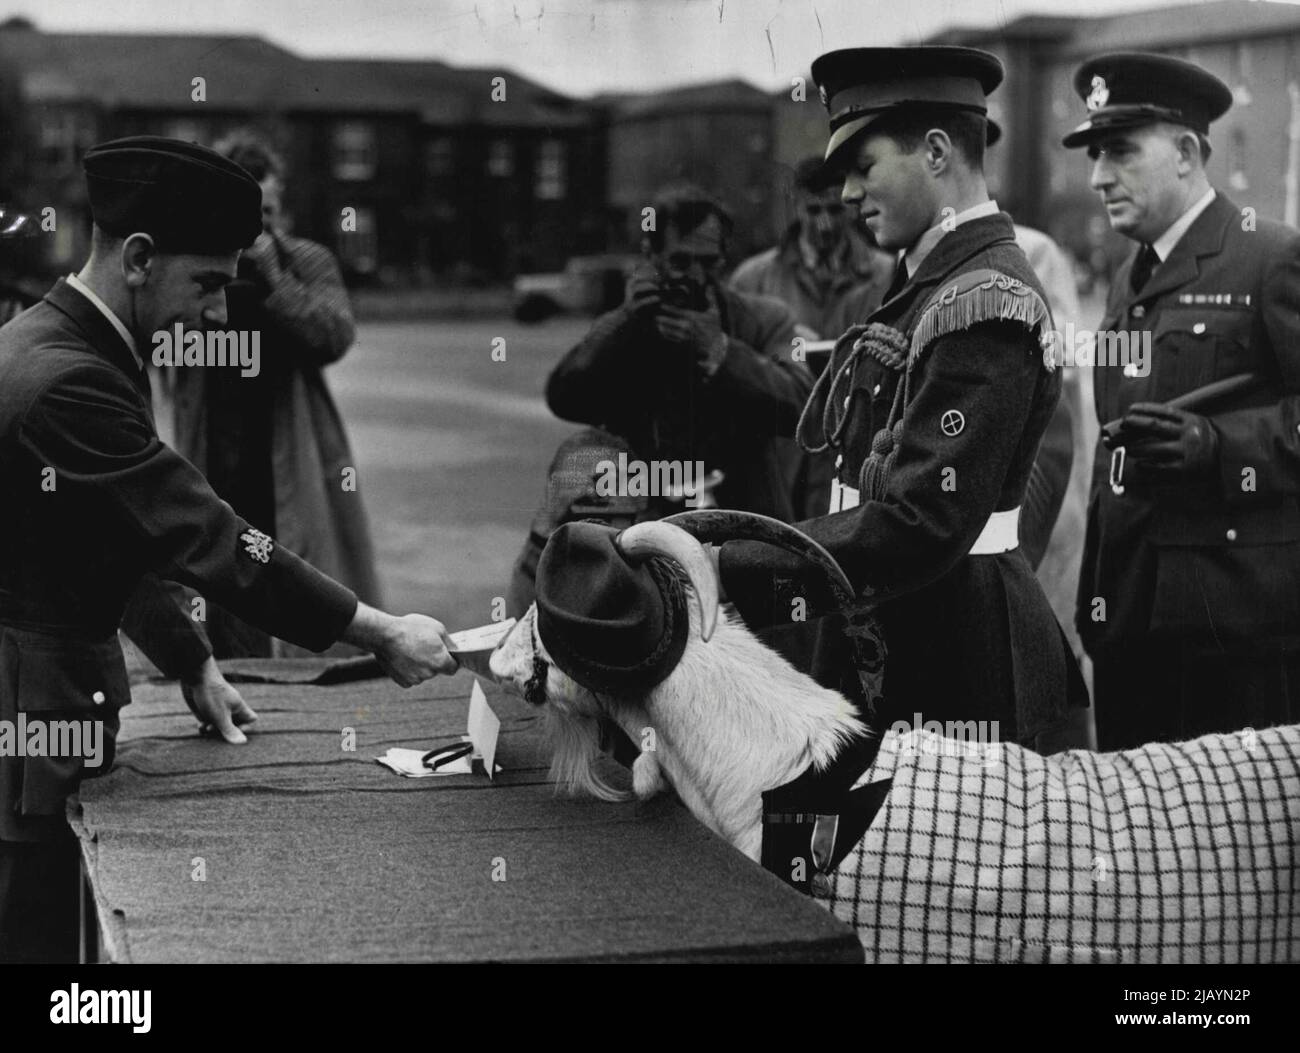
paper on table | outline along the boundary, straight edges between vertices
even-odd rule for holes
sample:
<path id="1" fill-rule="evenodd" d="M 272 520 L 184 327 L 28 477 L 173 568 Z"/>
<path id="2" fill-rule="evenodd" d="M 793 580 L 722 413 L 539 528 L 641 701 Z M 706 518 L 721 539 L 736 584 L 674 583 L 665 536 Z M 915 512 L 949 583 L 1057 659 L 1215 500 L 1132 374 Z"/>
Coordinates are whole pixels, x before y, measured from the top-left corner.
<path id="1" fill-rule="evenodd" d="M 461 775 L 472 774 L 472 762 L 474 758 L 470 756 L 461 757 L 442 766 L 435 770 L 430 770 L 423 765 L 422 759 L 428 751 L 419 749 L 390 748 L 384 756 L 376 758 L 378 762 L 400 775 L 413 778 L 418 778 L 459 774 Z M 469 741 L 469 736 L 461 736 L 462 741 Z"/>
<path id="2" fill-rule="evenodd" d="M 495 754 L 501 722 L 489 705 L 477 678 L 472 688 L 468 719 L 468 733 L 460 737 L 462 742 L 470 742 L 474 747 L 473 754 L 449 762 L 432 771 L 423 765 L 423 758 L 429 750 L 390 747 L 384 756 L 375 758 L 380 763 L 400 775 L 413 778 L 474 773 L 473 761 L 482 761 L 484 771 L 492 778 L 501 768 L 495 762 Z"/>

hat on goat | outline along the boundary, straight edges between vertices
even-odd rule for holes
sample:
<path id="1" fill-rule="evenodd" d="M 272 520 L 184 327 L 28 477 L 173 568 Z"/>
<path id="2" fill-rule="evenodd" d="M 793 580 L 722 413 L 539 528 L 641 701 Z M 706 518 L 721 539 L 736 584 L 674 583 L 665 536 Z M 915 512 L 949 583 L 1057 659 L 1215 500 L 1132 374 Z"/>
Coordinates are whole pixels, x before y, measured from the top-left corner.
<path id="1" fill-rule="evenodd" d="M 812 73 L 830 117 L 830 136 L 824 160 L 829 161 L 844 145 L 885 114 L 911 107 L 941 107 L 974 113 L 987 118 L 986 98 L 1003 80 L 1003 68 L 997 56 L 979 49 L 951 46 L 922 46 L 914 47 L 869 47 L 836 50 L 819 56 L 812 64 Z M 990 145 L 1000 137 L 1000 128 L 988 121 L 985 138 Z"/>
<path id="2" fill-rule="evenodd" d="M 1073 86 L 1089 110 L 1089 117 L 1062 140 L 1066 148 L 1081 147 L 1114 130 L 1164 121 L 1185 126 L 1202 135 L 1207 135 L 1210 122 L 1223 115 L 1232 105 L 1233 93 L 1221 80 L 1195 64 L 1166 55 L 1137 52 L 1117 52 L 1087 60 L 1075 73 Z"/>
<path id="3" fill-rule="evenodd" d="M 198 144 L 157 136 L 135 136 L 105 142 L 89 149 L 83 161 L 92 216 L 96 226 L 119 238 L 139 232 L 151 235 L 162 252 L 217 255 L 249 247 L 262 231 L 261 187 L 241 166 Z"/>
<path id="4" fill-rule="evenodd" d="M 621 694 L 641 692 L 663 681 L 672 671 L 684 652 L 690 626 L 685 593 L 675 573 L 659 560 L 631 562 L 615 545 L 619 531 L 601 524 L 578 522 L 561 525 L 552 535 L 539 560 L 536 577 L 537 630 L 557 666 L 585 688 Z"/>

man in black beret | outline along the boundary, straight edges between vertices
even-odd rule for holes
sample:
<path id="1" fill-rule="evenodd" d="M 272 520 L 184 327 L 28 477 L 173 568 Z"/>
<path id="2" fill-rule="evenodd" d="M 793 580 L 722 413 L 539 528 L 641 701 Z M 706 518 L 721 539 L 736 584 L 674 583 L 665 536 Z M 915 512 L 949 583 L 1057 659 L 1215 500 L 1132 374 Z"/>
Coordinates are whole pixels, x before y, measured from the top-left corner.
<path id="1" fill-rule="evenodd" d="M 224 681 L 188 618 L 168 602 L 160 575 L 191 586 L 262 629 L 318 652 L 341 638 L 373 652 L 394 681 L 408 686 L 454 668 L 441 622 L 417 614 L 398 618 L 372 608 L 234 514 L 194 467 L 158 440 L 151 413 L 145 361 L 157 332 L 221 328 L 226 322 L 224 287 L 234 277 L 238 255 L 261 231 L 261 192 L 249 173 L 208 149 L 169 139 L 136 136 L 91 148 L 84 161 L 94 226 L 91 258 L 78 274 L 59 280 L 42 301 L 0 329 L 0 489 L 7 503 L 0 529 L 0 698 L 0 728 L 64 721 L 89 722 L 102 728 L 103 748 L 93 768 L 89 757 L 0 754 L 0 961 L 76 960 L 79 857 L 64 816 L 65 802 L 84 776 L 103 774 L 111 765 L 119 711 L 131 698 L 117 631 L 121 625 L 171 674 L 184 678 L 186 698 L 201 720 L 222 727 L 235 742 L 254 714 Z"/>
<path id="2" fill-rule="evenodd" d="M 1112 227 L 1139 245 L 1114 278 L 1100 331 L 1150 341 L 1147 369 L 1099 351 L 1094 371 L 1095 407 L 1104 431 L 1097 449 L 1076 619 L 1093 661 L 1099 746 L 1117 749 L 1300 719 L 1300 233 L 1235 205 L 1208 182 L 1209 126 L 1231 107 L 1232 93 L 1218 78 L 1189 62 L 1156 54 L 1118 53 L 1091 59 L 1078 68 L 1073 84 L 1088 108 L 1088 118 L 1063 139 L 1067 147 L 1088 149 L 1092 186 L 1101 197 Z"/>
<path id="3" fill-rule="evenodd" d="M 827 161 L 843 173 L 842 196 L 882 247 L 901 254 L 892 286 L 879 309 L 841 338 L 805 410 L 800 439 L 811 448 L 830 448 L 838 464 L 830 515 L 798 524 L 840 561 L 863 602 L 875 606 L 887 649 L 877 721 L 987 721 L 998 736 L 1050 750 L 1065 727 L 1069 705 L 1087 703 L 1081 676 L 1041 588 L 1018 545 L 1018 516 L 1036 449 L 1059 398 L 1061 377 L 1041 351 L 1040 339 L 1052 322 L 1040 284 L 1016 242 L 1012 222 L 988 196 L 981 163 L 988 135 L 986 97 L 1003 78 L 997 57 L 965 47 L 858 48 L 822 55 L 812 67 L 831 117 Z M 724 589 L 749 621 L 769 618 L 780 577 L 802 584 L 804 569 L 783 554 L 755 542 L 727 542 L 719 551 Z M 823 683 L 863 696 L 835 619 L 822 620 L 823 658 L 816 672 Z"/>

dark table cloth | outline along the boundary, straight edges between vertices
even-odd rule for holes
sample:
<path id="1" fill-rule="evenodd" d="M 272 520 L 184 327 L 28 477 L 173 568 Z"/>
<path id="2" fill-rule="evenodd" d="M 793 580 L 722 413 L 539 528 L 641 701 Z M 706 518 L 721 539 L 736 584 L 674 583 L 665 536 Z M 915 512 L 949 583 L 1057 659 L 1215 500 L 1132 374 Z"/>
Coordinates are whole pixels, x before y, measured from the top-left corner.
<path id="1" fill-rule="evenodd" d="M 496 784 L 476 775 L 406 780 L 374 762 L 391 746 L 432 748 L 464 734 L 472 676 L 466 672 L 405 691 L 383 679 L 319 684 L 321 668 L 274 661 L 259 668 L 278 683 L 245 682 L 240 689 L 261 718 L 245 747 L 200 737 L 174 683 L 139 683 L 124 716 L 117 763 L 110 776 L 85 783 L 69 814 L 82 845 L 103 935 L 103 956 L 120 962 L 697 960 L 862 960 L 853 932 L 818 905 L 796 894 L 697 823 L 674 798 L 618 805 L 555 795 L 535 711 L 484 682 L 489 701 L 502 720 Z M 356 752 L 343 751 L 344 728 L 355 728 Z M 243 662 L 239 668 L 255 682 L 259 663 Z"/>

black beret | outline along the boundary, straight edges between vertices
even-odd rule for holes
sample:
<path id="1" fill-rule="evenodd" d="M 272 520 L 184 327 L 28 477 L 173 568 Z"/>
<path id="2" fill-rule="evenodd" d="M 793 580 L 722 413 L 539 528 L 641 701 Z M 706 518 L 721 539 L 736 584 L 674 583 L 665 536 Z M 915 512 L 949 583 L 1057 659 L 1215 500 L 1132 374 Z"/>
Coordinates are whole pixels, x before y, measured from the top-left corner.
<path id="1" fill-rule="evenodd" d="M 1190 62 L 1164 55 L 1136 52 L 1118 52 L 1090 59 L 1079 68 L 1074 77 L 1074 88 L 1087 105 L 1090 117 L 1063 139 L 1063 145 L 1070 148 L 1083 146 L 1116 129 L 1165 121 L 1185 126 L 1203 135 L 1207 134 L 1210 122 L 1223 115 L 1231 106 L 1233 98 L 1231 90 L 1214 75 Z"/>
<path id="2" fill-rule="evenodd" d="M 812 74 L 830 116 L 830 136 L 825 157 L 827 161 L 846 143 L 885 112 L 909 106 L 945 106 L 987 116 L 986 98 L 1003 80 L 1003 68 L 996 55 L 976 49 L 951 46 L 908 47 L 843 49 L 823 54 L 812 64 Z M 990 123 L 989 142 L 996 141 L 1001 132 Z"/>
<path id="3" fill-rule="evenodd" d="M 641 693 L 665 679 L 683 655 L 689 630 L 685 593 L 671 569 L 661 560 L 631 563 L 616 547 L 617 530 L 602 524 L 579 522 L 561 525 L 552 535 L 539 560 L 536 577 L 537 630 L 556 665 L 578 683 L 592 690 L 620 694 Z"/>
<path id="4" fill-rule="evenodd" d="M 262 231 L 261 187 L 246 170 L 212 150 L 197 144 L 156 136 L 135 136 L 102 143 L 89 149 L 83 161 L 94 224 L 119 238 L 138 232 L 150 233 L 161 250 L 176 253 L 219 254 L 249 247 Z"/>

